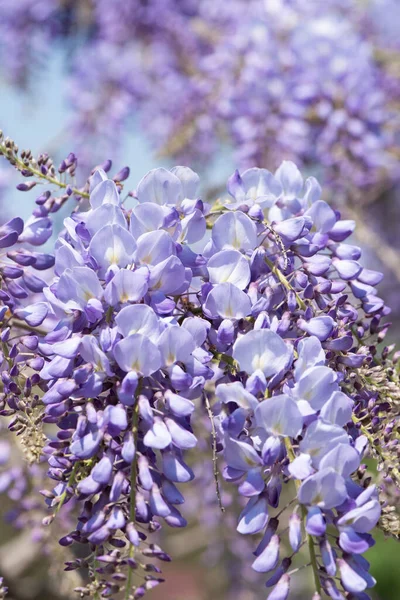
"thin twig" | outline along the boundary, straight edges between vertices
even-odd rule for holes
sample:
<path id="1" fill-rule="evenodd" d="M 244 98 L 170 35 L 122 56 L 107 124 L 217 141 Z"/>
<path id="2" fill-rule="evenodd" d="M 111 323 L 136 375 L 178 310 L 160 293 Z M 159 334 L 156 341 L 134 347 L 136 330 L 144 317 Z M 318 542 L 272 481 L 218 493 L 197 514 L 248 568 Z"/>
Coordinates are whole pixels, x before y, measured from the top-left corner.
<path id="1" fill-rule="evenodd" d="M 280 235 L 273 229 L 273 227 L 264 221 L 263 223 L 269 232 L 273 237 L 275 242 L 279 248 L 282 254 L 284 261 L 284 269 L 282 270 L 286 271 L 288 267 L 289 262 L 287 252 L 282 239 Z"/>
<path id="2" fill-rule="evenodd" d="M 319 573 L 319 568 L 318 563 L 316 558 L 315 547 L 315 543 L 312 535 L 306 531 L 306 540 L 308 548 L 310 559 L 310 564 L 312 568 L 316 590 L 319 594 L 322 588 Z M 295 454 L 290 440 L 287 436 L 285 439 L 285 445 L 287 452 L 289 458 L 291 462 L 295 459 Z M 307 512 L 306 508 L 302 504 L 301 508 L 302 516 L 305 525 L 306 520 Z M 295 479 L 295 483 L 297 490 L 299 487 L 299 481 Z"/>
<path id="3" fill-rule="evenodd" d="M 4 156 L 18 171 L 29 171 L 34 176 L 58 187 L 62 189 L 65 189 L 70 185 L 61 181 L 51 174 L 48 173 L 44 174 L 32 164 L 25 164 L 22 159 L 15 154 L 10 154 L 8 149 L 5 144 L 0 144 L 0 155 Z M 71 186 L 73 194 L 79 197 L 89 198 L 89 193 Z"/>
<path id="4" fill-rule="evenodd" d="M 136 517 L 136 493 L 138 464 L 137 461 L 137 443 L 139 424 L 139 403 L 138 399 L 142 386 L 142 380 L 140 380 L 136 391 L 136 403 L 133 409 L 132 422 L 132 431 L 135 447 L 135 454 L 131 465 L 130 480 L 130 500 L 129 517 L 131 522 L 135 525 Z M 125 600 L 129 600 L 131 593 L 133 569 L 129 563 L 128 565 L 128 573 L 125 594 Z M 130 543 L 128 556 L 133 559 L 135 552 L 135 548 L 134 544 Z"/>
<path id="5" fill-rule="evenodd" d="M 204 397 L 206 409 L 211 425 L 212 448 L 212 452 L 213 472 L 216 489 L 216 493 L 220 510 L 223 514 L 226 511 L 222 503 L 221 493 L 220 489 L 219 478 L 219 473 L 217 463 L 218 458 L 217 455 L 217 439 L 214 421 L 212 412 L 210 404 L 208 398 L 206 394 L 204 394 Z"/>

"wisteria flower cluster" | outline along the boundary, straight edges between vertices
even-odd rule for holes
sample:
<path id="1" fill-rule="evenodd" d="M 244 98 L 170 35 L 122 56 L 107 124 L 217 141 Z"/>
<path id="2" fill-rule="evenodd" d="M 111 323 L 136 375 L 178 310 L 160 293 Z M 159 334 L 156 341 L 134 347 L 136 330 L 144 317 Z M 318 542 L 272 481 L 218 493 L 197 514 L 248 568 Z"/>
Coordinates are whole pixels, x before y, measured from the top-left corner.
<path id="1" fill-rule="evenodd" d="M 18 187 L 23 192 L 42 182 L 49 188 L 37 197 L 33 215 L 25 224 L 18 216 L 2 226 L 1 307 L 2 374 L 1 416 L 23 442 L 27 459 L 36 468 L 44 468 L 42 526 L 57 527 L 61 547 L 72 551 L 66 570 L 85 569 L 89 578 L 75 589 L 81 597 L 138 599 L 162 581 L 159 562 L 171 559 L 158 540 L 161 526 L 185 528 L 185 485 L 192 481 L 199 464 L 197 427 L 206 419 L 212 431 L 209 459 L 213 466 L 214 511 L 223 510 L 227 525 L 235 504 L 224 507 L 225 484 L 241 509 L 233 536 L 255 536 L 254 555 L 247 558 L 255 571 L 264 574 L 269 600 L 285 600 L 296 587 L 296 554 L 313 574 L 312 598 L 365 600 L 375 582 L 362 555 L 375 543 L 371 534 L 380 519 L 382 502 L 386 516 L 386 530 L 393 532 L 389 487 L 397 488 L 398 411 L 397 356 L 389 346 L 379 354 L 372 340 L 383 341 L 388 327 L 383 318 L 390 312 L 375 290 L 382 274 L 361 266 L 361 249 L 345 242 L 356 227 L 323 201 L 319 184 L 312 176 L 305 181 L 294 163 L 285 161 L 275 173 L 256 168 L 234 173 L 227 184 L 228 195 L 209 205 L 198 196 L 199 178 L 189 167 L 158 168 L 145 175 L 133 193 L 122 191 L 128 168 L 109 179 L 110 162 L 95 170 L 83 189 L 74 188 L 59 176 L 47 154 L 34 160 L 30 152 L 20 152 L 11 140 L 2 139 L 0 151 L 28 179 Z M 0 486 L 17 503 L 24 497 L 23 480 L 8 464 L 6 447 Z M 49 254 L 35 249 L 50 240 L 53 214 L 75 197 L 75 204 Z M 385 481 L 377 487 L 366 475 L 363 460 L 370 453 L 377 458 Z M 58 170 L 67 177 L 76 169 L 76 157 L 70 154 Z M 16 512 L 18 524 L 26 524 L 31 504 L 24 500 Z M 62 197 L 53 196 L 54 186 L 62 189 Z"/>

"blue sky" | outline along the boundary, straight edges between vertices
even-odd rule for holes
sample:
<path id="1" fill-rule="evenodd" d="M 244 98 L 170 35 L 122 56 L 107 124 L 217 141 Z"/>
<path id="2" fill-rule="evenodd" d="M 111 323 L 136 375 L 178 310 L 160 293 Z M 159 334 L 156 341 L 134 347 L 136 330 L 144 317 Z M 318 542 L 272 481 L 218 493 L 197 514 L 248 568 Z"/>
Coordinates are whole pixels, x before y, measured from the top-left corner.
<path id="1" fill-rule="evenodd" d="M 20 148 L 29 148 L 35 154 L 46 151 L 60 161 L 69 151 L 74 151 L 73 140 L 68 139 L 63 143 L 63 133 L 68 123 L 70 112 L 65 99 L 65 72 L 63 52 L 59 47 L 51 56 L 43 72 L 37 70 L 28 93 L 17 90 L 1 80 L 0 114 L 1 114 L 0 126 L 5 134 L 15 140 Z M 131 174 L 128 187 L 134 188 L 142 176 L 149 170 L 158 166 L 172 166 L 166 160 L 162 161 L 153 157 L 150 147 L 143 135 L 134 127 L 124 141 L 123 159 L 120 166 L 125 163 L 131 167 Z M 37 195 L 37 188 L 25 194 L 15 191 L 15 184 L 21 181 L 16 172 L 6 169 L 13 185 L 7 192 L 3 204 L 8 215 L 13 216 L 18 213 L 25 218 L 31 213 L 34 199 Z M 213 184 L 226 179 L 235 169 L 228 149 L 223 149 L 219 158 L 207 172 L 207 182 Z M 0 170 L 5 168 L 0 161 Z"/>
<path id="2" fill-rule="evenodd" d="M 1 127 L 4 133 L 16 141 L 20 148 L 30 148 L 34 154 L 47 151 L 51 154 L 57 149 L 62 148 L 66 153 L 74 148 L 68 147 L 72 140 L 67 140 L 66 144 L 62 144 L 62 134 L 68 122 L 69 112 L 65 99 L 63 57 L 60 50 L 54 54 L 49 62 L 44 73 L 38 72 L 28 93 L 22 93 L 1 80 L 1 98 L 0 102 L 1 118 Z M 149 170 L 156 166 L 150 149 L 143 136 L 133 131 L 124 151 L 124 164 L 131 165 L 131 180 L 133 185 Z M 6 209 L 9 214 L 18 212 L 12 209 L 17 201 L 19 210 L 24 217 L 31 212 L 33 200 L 37 194 L 37 188 L 31 192 L 23 194 L 13 189 L 7 192 L 5 201 Z M 19 182 L 20 178 L 12 173 L 10 176 L 12 181 Z"/>

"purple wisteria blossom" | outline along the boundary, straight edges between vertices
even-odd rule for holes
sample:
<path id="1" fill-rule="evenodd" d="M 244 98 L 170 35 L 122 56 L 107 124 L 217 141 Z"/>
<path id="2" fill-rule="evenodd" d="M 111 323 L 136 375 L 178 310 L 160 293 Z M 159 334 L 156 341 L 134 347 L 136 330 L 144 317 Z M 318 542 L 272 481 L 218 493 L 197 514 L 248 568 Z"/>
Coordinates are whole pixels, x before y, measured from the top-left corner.
<path id="1" fill-rule="evenodd" d="M 108 178 L 108 164 L 94 171 L 83 189 L 72 188 L 58 204 L 49 192 L 38 197 L 33 217 L 24 224 L 18 217 L 1 226 L 2 264 L 1 312 L 2 370 L 1 416 L 12 417 L 9 429 L 24 438 L 33 463 L 36 458 L 46 471 L 43 488 L 44 526 L 60 525 L 61 548 L 87 547 L 83 558 L 69 558 L 66 569 L 85 569 L 90 579 L 75 590 L 82 596 L 139 598 L 162 581 L 157 561 L 171 560 L 155 535 L 162 525 L 183 529 L 191 515 L 184 505 L 185 490 L 204 464 L 204 441 L 198 433 L 205 422 L 212 428 L 212 448 L 205 448 L 215 476 L 207 485 L 217 497 L 207 511 L 223 509 L 224 497 L 234 498 L 227 507 L 230 537 L 254 536 L 254 555 L 239 541 L 241 560 L 264 578 L 270 599 L 286 599 L 295 588 L 297 568 L 290 568 L 297 552 L 312 573 L 313 597 L 364 599 L 375 582 L 362 555 L 375 543 L 371 533 L 381 517 L 380 487 L 364 478 L 364 457 L 376 451 L 375 437 L 383 426 L 380 461 L 396 484 L 396 472 L 387 462 L 396 449 L 391 436 L 396 429 L 396 417 L 384 421 L 385 404 L 371 384 L 379 369 L 386 369 L 394 389 L 393 348 L 386 348 L 380 359 L 371 339 L 383 340 L 388 327 L 383 321 L 390 311 L 375 291 L 381 275 L 362 266 L 359 251 L 345 242 L 356 227 L 321 199 L 319 183 L 312 177 L 305 181 L 294 163 L 286 161 L 273 173 L 263 169 L 235 173 L 228 181 L 228 194 L 213 205 L 198 198 L 199 176 L 187 167 L 151 170 L 137 185 L 136 192 L 124 197 L 120 177 Z M 52 228 L 51 214 L 73 194 L 77 201 L 54 245 L 54 255 L 37 252 L 37 247 L 47 242 Z M 8 142 L 2 152 L 35 183 L 36 167 Z M 13 495 L 19 479 L 5 468 L 3 489 Z"/>

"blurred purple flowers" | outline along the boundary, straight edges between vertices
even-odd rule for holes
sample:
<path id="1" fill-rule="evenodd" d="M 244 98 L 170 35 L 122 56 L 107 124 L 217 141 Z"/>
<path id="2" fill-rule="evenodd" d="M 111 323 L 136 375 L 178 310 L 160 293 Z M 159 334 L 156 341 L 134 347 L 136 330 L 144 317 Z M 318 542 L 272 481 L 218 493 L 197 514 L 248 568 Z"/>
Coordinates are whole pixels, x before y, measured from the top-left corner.
<path id="1" fill-rule="evenodd" d="M 96 0 L 86 11 L 78 2 L 61 3 L 54 0 L 36 0 L 2 7 L 0 46 L 4 70 L 14 82 L 26 84 L 32 72 L 32 63 L 40 68 L 53 41 L 66 36 L 74 41 L 68 89 L 69 98 L 74 110 L 73 139 L 79 141 L 81 161 L 92 162 L 95 142 L 99 158 L 114 150 L 133 114 L 137 114 L 156 150 L 181 161 L 206 163 L 214 156 L 221 137 L 235 149 L 235 162 L 243 168 L 255 165 L 269 164 L 277 167 L 284 157 L 323 173 L 324 185 L 355 196 L 361 187 L 369 190 L 398 178 L 396 155 L 398 124 L 393 108 L 399 97 L 399 87 L 395 72 L 387 64 L 385 52 L 393 50 L 393 34 L 382 33 L 392 29 L 386 15 L 393 12 L 392 3 L 374 1 L 365 6 L 349 0 L 331 0 L 325 3 L 322 16 L 318 0 L 276 0 L 267 3 L 257 0 L 247 2 L 245 11 L 241 0 L 230 1 L 228 8 L 223 1 L 153 0 L 149 2 Z"/>

